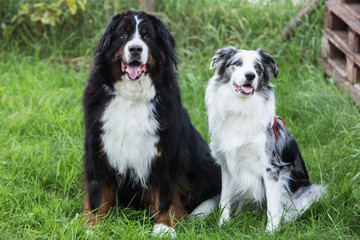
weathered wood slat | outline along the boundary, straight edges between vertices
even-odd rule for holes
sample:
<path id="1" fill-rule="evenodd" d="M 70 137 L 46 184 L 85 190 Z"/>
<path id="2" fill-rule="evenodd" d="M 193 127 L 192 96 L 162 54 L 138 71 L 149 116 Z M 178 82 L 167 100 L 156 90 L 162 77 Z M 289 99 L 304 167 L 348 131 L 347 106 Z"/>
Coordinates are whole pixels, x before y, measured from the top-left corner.
<path id="1" fill-rule="evenodd" d="M 327 28 L 326 27 L 325 32 L 326 36 L 328 40 L 344 53 L 346 55 L 354 62 L 358 65 L 360 65 L 360 53 L 356 54 L 355 52 L 351 50 L 349 45 L 348 43 L 348 39 L 346 36 L 349 34 L 342 32 L 344 31 L 331 30 Z"/>
<path id="2" fill-rule="evenodd" d="M 320 57 L 319 62 L 327 76 L 334 78 L 335 82 L 339 87 L 341 89 L 345 91 L 349 94 L 359 107 L 360 107 L 360 84 L 356 84 L 352 85 L 346 78 L 339 74 L 339 72 L 330 64 L 324 59 Z"/>
<path id="3" fill-rule="evenodd" d="M 334 78 L 337 84 L 348 92 L 360 106 L 360 0 L 337 0 L 337 2 L 326 2 L 327 8 L 327 12 L 325 24 L 325 43 L 324 41 L 322 52 L 326 53 L 327 61 L 323 59 L 319 61 L 323 68 L 326 74 Z"/>
<path id="4" fill-rule="evenodd" d="M 350 27 L 356 31 L 356 32 L 360 33 L 360 21 L 355 18 L 351 15 L 343 8 L 338 3 L 334 2 L 326 2 L 326 4 L 328 8 L 328 10 L 332 12 L 348 25 Z"/>
<path id="5" fill-rule="evenodd" d="M 352 16 L 356 19 L 360 21 L 360 14 L 359 16 L 360 8 L 360 2 L 358 1 L 354 1 L 356 2 L 351 2 L 344 4 L 344 9 Z"/>

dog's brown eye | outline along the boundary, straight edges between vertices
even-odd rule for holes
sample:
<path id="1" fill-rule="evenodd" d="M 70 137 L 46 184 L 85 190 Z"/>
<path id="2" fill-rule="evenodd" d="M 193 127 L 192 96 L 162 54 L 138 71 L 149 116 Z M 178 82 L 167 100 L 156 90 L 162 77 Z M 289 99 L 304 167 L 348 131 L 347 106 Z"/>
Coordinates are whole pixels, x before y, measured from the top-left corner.
<path id="1" fill-rule="evenodd" d="M 240 67 L 242 64 L 242 62 L 238 61 L 234 63 L 235 66 Z"/>
<path id="2" fill-rule="evenodd" d="M 261 71 L 261 68 L 259 64 L 258 63 L 255 67 L 255 68 L 257 71 Z"/>
<path id="3" fill-rule="evenodd" d="M 147 34 L 146 34 L 142 37 L 145 39 L 149 39 L 151 37 Z"/>
<path id="4" fill-rule="evenodd" d="M 123 38 L 127 38 L 128 34 L 126 33 L 122 33 L 120 37 Z"/>

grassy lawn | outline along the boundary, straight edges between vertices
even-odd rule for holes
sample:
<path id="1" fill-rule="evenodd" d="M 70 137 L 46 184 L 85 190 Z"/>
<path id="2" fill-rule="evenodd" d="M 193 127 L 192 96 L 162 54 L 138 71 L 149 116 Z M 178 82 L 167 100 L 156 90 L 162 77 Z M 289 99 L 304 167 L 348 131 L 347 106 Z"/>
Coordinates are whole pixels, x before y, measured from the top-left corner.
<path id="1" fill-rule="evenodd" d="M 326 185 L 329 192 L 324 199 L 314 205 L 299 219 L 291 223 L 272 235 L 265 232 L 266 216 L 257 210 L 246 210 L 240 213 L 228 224 L 221 228 L 217 226 L 219 212 L 202 220 L 190 218 L 180 223 L 177 228 L 178 239 L 360 239 L 360 111 L 350 98 L 336 88 L 333 79 L 325 77 L 317 62 L 320 51 L 325 6 L 322 6 L 297 29 L 293 38 L 287 42 L 282 40 L 280 34 L 282 29 L 298 10 L 301 5 L 294 5 L 288 0 L 262 2 L 256 4 L 240 1 L 215 0 L 185 1 L 158 1 L 159 14 L 176 38 L 180 61 L 178 71 L 184 105 L 187 107 L 193 123 L 203 136 L 208 139 L 207 117 L 204 102 L 205 85 L 213 72 L 208 70 L 211 58 L 216 49 L 230 44 L 238 48 L 254 49 L 261 47 L 274 56 L 278 63 L 279 77 L 272 80 L 276 86 L 277 113 L 286 120 L 286 125 L 298 141 L 312 181 Z M 107 215 L 104 221 L 95 228 L 92 235 L 87 234 L 81 223 L 80 215 L 83 199 L 81 180 L 84 130 L 81 100 L 91 64 L 91 55 L 101 33 L 113 13 L 135 8 L 136 4 L 101 4 L 88 1 L 87 10 L 78 16 L 83 22 L 81 27 L 70 26 L 66 28 L 57 27 L 45 29 L 40 38 L 24 43 L 23 35 L 15 36 L 8 42 L 0 42 L 0 143 L 0 239 L 151 239 L 152 221 L 144 212 L 131 209 L 116 209 Z M 8 17 L 1 11 L 0 19 Z"/>

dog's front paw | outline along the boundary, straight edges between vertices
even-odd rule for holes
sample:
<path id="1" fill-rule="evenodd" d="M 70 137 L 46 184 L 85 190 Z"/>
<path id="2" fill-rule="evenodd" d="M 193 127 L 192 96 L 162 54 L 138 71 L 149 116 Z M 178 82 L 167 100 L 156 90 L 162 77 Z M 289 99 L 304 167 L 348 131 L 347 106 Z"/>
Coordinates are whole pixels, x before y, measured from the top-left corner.
<path id="1" fill-rule="evenodd" d="M 176 230 L 171 227 L 167 226 L 163 224 L 155 224 L 153 228 L 153 236 L 160 238 L 165 237 L 170 237 L 174 239 L 175 237 L 176 239 Z"/>
<path id="2" fill-rule="evenodd" d="M 220 228 L 222 226 L 227 222 L 229 221 L 230 217 L 231 211 L 230 209 L 225 207 L 224 209 L 223 207 L 223 211 L 220 218 L 218 226 L 219 224 Z"/>
<path id="3" fill-rule="evenodd" d="M 268 222 L 266 228 L 266 232 L 271 233 L 273 233 L 278 230 L 280 225 L 278 224 L 274 224 L 273 222 L 269 221 Z"/>
<path id="4" fill-rule="evenodd" d="M 228 219 L 220 218 L 219 223 L 218 222 L 219 227 L 221 227 L 225 224 L 226 224 L 227 221 L 228 223 Z"/>
<path id="5" fill-rule="evenodd" d="M 222 214 L 220 218 L 219 223 L 218 222 L 219 227 L 221 227 L 229 221 L 230 217 L 229 217 L 225 214 L 226 215 Z"/>

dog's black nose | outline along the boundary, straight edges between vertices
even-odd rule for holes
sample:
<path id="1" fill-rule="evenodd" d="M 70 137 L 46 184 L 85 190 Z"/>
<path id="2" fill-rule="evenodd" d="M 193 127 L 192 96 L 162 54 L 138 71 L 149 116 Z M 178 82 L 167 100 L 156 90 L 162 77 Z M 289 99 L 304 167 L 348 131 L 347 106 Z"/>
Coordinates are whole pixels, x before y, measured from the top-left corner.
<path id="1" fill-rule="evenodd" d="M 246 79 L 250 81 L 254 80 L 255 76 L 255 73 L 251 72 L 246 72 L 245 75 Z"/>
<path id="2" fill-rule="evenodd" d="M 129 47 L 129 51 L 132 55 L 136 56 L 140 54 L 141 54 L 143 49 L 141 45 L 132 45 L 130 46 Z"/>

